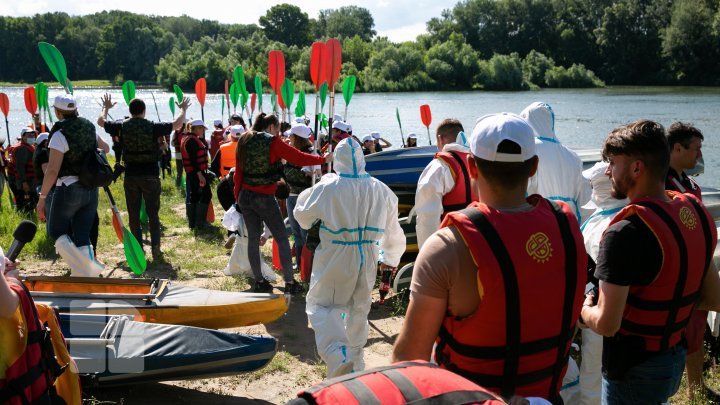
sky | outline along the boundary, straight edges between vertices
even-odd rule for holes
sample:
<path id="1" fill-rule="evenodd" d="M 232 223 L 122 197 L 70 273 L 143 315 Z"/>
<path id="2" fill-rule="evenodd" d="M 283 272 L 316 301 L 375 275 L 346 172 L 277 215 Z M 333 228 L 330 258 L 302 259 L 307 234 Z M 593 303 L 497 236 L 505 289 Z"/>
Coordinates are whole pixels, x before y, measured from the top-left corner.
<path id="1" fill-rule="evenodd" d="M 170 16 L 179 16 L 185 14 L 198 19 L 216 20 L 224 23 L 257 24 L 260 16 L 264 15 L 269 8 L 276 4 L 287 3 L 297 5 L 312 18 L 317 18 L 319 10 L 354 5 L 369 9 L 373 16 L 378 35 L 388 37 L 391 41 L 398 42 L 413 40 L 420 34 L 426 32 L 426 22 L 433 17 L 440 17 L 442 10 L 453 6 L 454 1 L 408 0 L 305 0 L 301 1 L 289 0 L 244 1 L 212 0 L 115 0 L 0 0 L 0 15 L 13 17 L 30 16 L 39 13 L 62 11 L 72 15 L 84 15 L 102 11 L 118 9 L 137 13 Z M 228 4 L 233 4 L 231 9 L 234 13 L 228 11 Z"/>

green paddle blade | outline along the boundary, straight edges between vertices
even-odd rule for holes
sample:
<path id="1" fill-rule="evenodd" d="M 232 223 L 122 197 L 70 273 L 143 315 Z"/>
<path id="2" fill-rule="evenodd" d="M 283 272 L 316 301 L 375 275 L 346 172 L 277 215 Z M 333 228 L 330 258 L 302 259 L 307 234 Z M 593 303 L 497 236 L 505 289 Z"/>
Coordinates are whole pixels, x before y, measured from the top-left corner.
<path id="1" fill-rule="evenodd" d="M 235 68 L 234 73 L 234 78 L 235 82 L 239 85 L 240 94 L 242 94 L 247 93 L 247 92 L 244 73 L 242 66 L 239 65 Z"/>
<path id="2" fill-rule="evenodd" d="M 43 91 L 42 87 L 43 83 L 42 82 L 38 82 L 34 87 L 36 92 L 36 96 L 38 107 L 41 110 L 46 107 L 43 101 Z"/>
<path id="3" fill-rule="evenodd" d="M 291 109 L 291 106 L 294 99 L 294 88 L 293 84 L 290 80 L 286 78 L 281 88 L 281 94 L 286 107 L 288 110 Z"/>
<path id="4" fill-rule="evenodd" d="M 147 263 L 142 248 L 134 236 L 127 228 L 123 228 L 123 246 L 127 263 L 131 270 L 137 275 L 143 274 L 147 266 Z"/>
<path id="5" fill-rule="evenodd" d="M 234 107 L 236 108 L 239 100 L 240 91 L 239 87 L 237 83 L 233 83 L 230 87 L 229 91 L 230 95 L 230 98 L 232 102 Z"/>
<path id="6" fill-rule="evenodd" d="M 255 75 L 254 82 L 255 92 L 257 95 L 257 100 L 258 110 L 262 112 L 262 93 L 263 95 L 262 83 L 261 79 L 259 75 Z"/>
<path id="7" fill-rule="evenodd" d="M 146 210 L 146 206 L 143 198 L 141 198 L 140 218 L 141 223 L 145 225 L 147 225 L 149 221 L 148 215 Z"/>
<path id="8" fill-rule="evenodd" d="M 185 175 L 181 175 L 181 186 L 184 190 L 186 186 Z"/>
<path id="9" fill-rule="evenodd" d="M 64 58 L 58 49 L 53 45 L 46 42 L 39 42 L 38 47 L 41 55 L 55 78 L 65 89 L 68 93 L 72 94 L 72 88 L 67 78 L 67 67 Z"/>
<path id="10" fill-rule="evenodd" d="M 273 111 L 276 111 L 277 109 L 277 102 L 276 95 L 273 93 L 271 93 L 271 103 Z"/>
<path id="11" fill-rule="evenodd" d="M 241 109 L 245 109 L 246 106 L 249 98 L 249 93 L 245 90 L 241 90 L 240 98 L 241 108 Z"/>
<path id="12" fill-rule="evenodd" d="M 175 101 L 174 97 L 170 97 L 169 102 L 169 107 L 173 117 L 175 116 Z"/>
<path id="13" fill-rule="evenodd" d="M 184 100 L 184 95 L 182 89 L 177 85 L 175 84 L 172 86 L 179 104 L 180 103 Z"/>
<path id="14" fill-rule="evenodd" d="M 66 84 L 67 90 L 68 90 L 70 94 L 74 94 L 73 89 L 72 83 L 70 79 L 68 79 L 66 80 Z"/>
<path id="15" fill-rule="evenodd" d="M 399 110 L 396 106 L 396 117 L 399 125 L 402 130 L 402 128 L 401 121 L 399 113 Z"/>
<path id="16" fill-rule="evenodd" d="M 357 78 L 353 75 L 351 75 L 346 77 L 343 83 L 342 89 L 343 93 L 343 97 L 346 105 L 350 103 L 352 97 L 355 90 Z"/>
<path id="17" fill-rule="evenodd" d="M 306 102 L 305 100 L 306 96 L 304 90 L 301 90 L 298 97 L 298 101 L 296 106 L 295 113 L 296 117 L 301 117 L 305 115 L 306 106 Z"/>
<path id="18" fill-rule="evenodd" d="M 135 84 L 132 80 L 128 80 L 123 84 L 122 88 L 123 96 L 127 104 L 129 105 L 130 101 L 135 98 L 136 91 Z"/>
<path id="19" fill-rule="evenodd" d="M 328 125 L 329 125 L 328 121 L 328 117 L 323 113 L 322 113 L 320 114 L 319 115 L 321 128 L 328 129 Z"/>
<path id="20" fill-rule="evenodd" d="M 324 108 L 324 104 L 325 104 L 328 92 L 328 86 L 327 82 L 326 82 L 322 84 L 322 85 L 319 92 L 321 104 L 321 108 Z"/>

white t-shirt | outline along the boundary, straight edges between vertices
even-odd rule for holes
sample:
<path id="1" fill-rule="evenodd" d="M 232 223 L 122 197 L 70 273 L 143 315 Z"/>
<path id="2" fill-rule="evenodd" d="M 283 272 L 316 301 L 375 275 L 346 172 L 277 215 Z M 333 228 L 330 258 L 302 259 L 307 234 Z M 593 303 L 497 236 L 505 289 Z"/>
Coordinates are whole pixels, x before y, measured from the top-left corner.
<path id="1" fill-rule="evenodd" d="M 56 150 L 64 154 L 69 150 L 69 146 L 67 140 L 62 131 L 58 131 L 53 134 L 47 148 Z M 56 182 L 56 186 L 64 185 L 68 186 L 78 181 L 78 176 L 64 176 L 58 178 Z M 99 137 L 96 134 L 96 142 Z"/>

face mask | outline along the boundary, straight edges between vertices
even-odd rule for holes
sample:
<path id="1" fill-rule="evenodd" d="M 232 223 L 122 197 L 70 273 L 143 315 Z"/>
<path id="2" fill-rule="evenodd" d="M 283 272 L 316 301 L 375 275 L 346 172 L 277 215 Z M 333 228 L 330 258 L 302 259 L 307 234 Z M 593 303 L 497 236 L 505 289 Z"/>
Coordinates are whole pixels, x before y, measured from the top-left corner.
<path id="1" fill-rule="evenodd" d="M 31 145 L 36 143 L 36 138 L 32 137 L 33 138 L 27 138 L 26 143 Z"/>

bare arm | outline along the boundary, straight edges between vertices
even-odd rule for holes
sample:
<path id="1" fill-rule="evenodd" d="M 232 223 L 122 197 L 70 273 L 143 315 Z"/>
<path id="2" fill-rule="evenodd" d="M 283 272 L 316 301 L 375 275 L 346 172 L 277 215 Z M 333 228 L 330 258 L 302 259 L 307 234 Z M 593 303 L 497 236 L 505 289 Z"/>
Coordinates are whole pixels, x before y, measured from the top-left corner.
<path id="1" fill-rule="evenodd" d="M 173 129 L 176 131 L 180 130 L 185 120 L 187 110 L 190 104 L 190 99 L 186 97 L 180 103 L 176 103 L 179 108 L 180 108 L 180 112 L 173 122 Z"/>
<path id="2" fill-rule="evenodd" d="M 103 127 L 107 121 L 107 117 L 109 110 L 115 106 L 118 102 L 112 102 L 111 95 L 107 93 L 101 97 L 102 107 L 100 114 L 97 121 L 98 126 Z"/>
<path id="3" fill-rule="evenodd" d="M 703 310 L 716 311 L 720 312 L 720 277 L 714 262 L 711 262 L 710 266 L 707 272 L 702 286 L 700 299 L 697 304 L 697 309 Z"/>
<path id="4" fill-rule="evenodd" d="M 110 146 L 99 136 L 97 136 L 96 139 L 97 139 L 98 147 L 102 149 L 105 153 L 109 153 L 110 149 Z"/>
<path id="5" fill-rule="evenodd" d="M 621 323 L 629 291 L 629 286 L 622 286 L 602 281 L 600 283 L 598 304 L 596 306 L 592 306 L 590 298 L 586 299 L 581 312 L 581 316 L 585 324 L 600 335 L 607 336 L 612 336 L 619 330 Z"/>
<path id="6" fill-rule="evenodd" d="M 379 138 L 379 142 L 381 142 L 384 144 L 380 146 L 384 147 L 382 148 L 387 148 L 392 147 L 392 143 L 391 143 L 383 138 Z"/>
<path id="7" fill-rule="evenodd" d="M 64 153 L 61 152 L 55 149 L 50 149 L 49 161 L 46 170 L 37 205 L 37 213 L 38 217 L 41 221 L 45 221 L 46 215 L 45 204 L 47 195 L 56 181 L 64 158 Z"/>
<path id="8" fill-rule="evenodd" d="M 447 300 L 418 294 L 414 294 L 410 302 L 402 328 L 393 348 L 392 362 L 415 360 L 419 359 L 428 361 L 430 359 L 433 345 L 437 336 L 443 319 L 447 310 Z"/>

